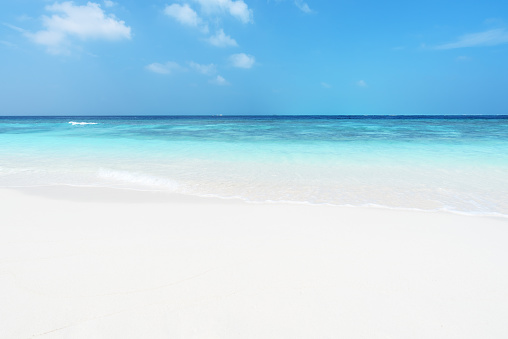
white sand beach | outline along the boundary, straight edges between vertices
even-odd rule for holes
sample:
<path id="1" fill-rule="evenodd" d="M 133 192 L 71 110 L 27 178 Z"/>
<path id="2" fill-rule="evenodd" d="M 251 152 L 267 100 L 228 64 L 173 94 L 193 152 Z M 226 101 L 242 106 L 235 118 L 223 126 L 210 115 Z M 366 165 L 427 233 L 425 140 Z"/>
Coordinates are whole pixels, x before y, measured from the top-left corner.
<path id="1" fill-rule="evenodd" d="M 93 188 L 47 187 L 40 188 L 0 190 L 0 338 L 358 338 L 508 338 L 508 219 L 465 216 L 455 214 L 364 208 L 278 204 L 250 204 L 234 201 L 174 196 L 155 193 Z"/>

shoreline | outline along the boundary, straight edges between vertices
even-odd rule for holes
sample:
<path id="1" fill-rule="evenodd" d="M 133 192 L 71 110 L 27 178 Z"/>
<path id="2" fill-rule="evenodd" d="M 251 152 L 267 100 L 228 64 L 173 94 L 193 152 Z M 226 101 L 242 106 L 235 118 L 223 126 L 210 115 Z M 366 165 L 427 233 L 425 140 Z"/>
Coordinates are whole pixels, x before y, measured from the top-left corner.
<path id="1" fill-rule="evenodd" d="M 313 203 L 305 201 L 278 201 L 274 200 L 262 201 L 253 201 L 240 197 L 223 197 L 215 195 L 196 195 L 179 193 L 163 190 L 142 189 L 122 187 L 93 186 L 61 184 L 56 184 L 52 185 L 0 187 L 0 190 L 22 192 L 26 194 L 54 200 L 84 202 L 123 203 L 190 203 L 233 204 L 276 205 L 317 206 L 315 207 L 326 206 L 336 208 L 378 210 L 425 213 L 449 214 L 469 217 L 482 218 L 491 218 L 503 220 L 508 220 L 508 215 L 494 212 L 472 212 L 444 209 L 430 209 L 402 207 L 394 207 L 376 204 L 356 205 L 347 204 L 343 205 L 331 203 Z"/>
<path id="2" fill-rule="evenodd" d="M 451 338 L 503 337 L 508 332 L 508 295 L 505 290 L 508 285 L 508 222 L 502 218 L 464 216 L 441 212 L 432 213 L 371 208 L 292 204 L 247 203 L 239 201 L 99 188 L 46 189 L 0 189 L 2 212 L 0 247 L 0 325 L 5 338 L 49 337 L 58 338 L 122 337 L 178 338 L 207 337 L 230 338 L 336 337 L 361 338 Z"/>

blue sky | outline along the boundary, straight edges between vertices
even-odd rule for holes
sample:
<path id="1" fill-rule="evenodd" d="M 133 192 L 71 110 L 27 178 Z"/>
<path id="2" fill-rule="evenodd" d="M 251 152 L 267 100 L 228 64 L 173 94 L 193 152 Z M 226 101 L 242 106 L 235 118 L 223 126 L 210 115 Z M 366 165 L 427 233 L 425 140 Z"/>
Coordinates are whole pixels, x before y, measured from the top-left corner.
<path id="1" fill-rule="evenodd" d="M 508 1 L 387 1 L 259 0 L 148 0 L 88 1 L 3 0 L 0 6 L 0 115 L 31 115 L 246 114 L 508 114 Z"/>

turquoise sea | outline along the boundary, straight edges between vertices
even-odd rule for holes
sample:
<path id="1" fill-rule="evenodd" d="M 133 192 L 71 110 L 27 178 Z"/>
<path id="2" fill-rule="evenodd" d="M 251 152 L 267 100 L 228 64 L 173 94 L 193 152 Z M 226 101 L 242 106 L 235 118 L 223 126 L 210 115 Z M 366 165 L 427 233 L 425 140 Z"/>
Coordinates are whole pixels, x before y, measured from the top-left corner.
<path id="1" fill-rule="evenodd" d="M 158 190 L 193 195 L 243 199 L 247 201 L 287 201 L 300 203 L 363 206 L 380 206 L 392 208 L 451 211 L 472 214 L 508 216 L 508 116 L 195 116 L 128 116 L 32 117 L 0 117 L 0 187 L 15 187 L 61 185 L 112 187 L 125 189 Z"/>

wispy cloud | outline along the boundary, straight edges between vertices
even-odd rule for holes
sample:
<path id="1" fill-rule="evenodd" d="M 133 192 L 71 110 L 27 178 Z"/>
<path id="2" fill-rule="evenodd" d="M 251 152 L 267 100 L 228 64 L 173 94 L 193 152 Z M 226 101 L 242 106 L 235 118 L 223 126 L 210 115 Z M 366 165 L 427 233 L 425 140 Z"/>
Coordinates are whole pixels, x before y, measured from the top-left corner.
<path id="1" fill-rule="evenodd" d="M 209 81 L 212 85 L 213 84 L 221 86 L 229 85 L 229 82 L 221 76 L 220 75 L 216 75 L 218 76 L 214 78 Z"/>
<path id="2" fill-rule="evenodd" d="M 117 3 L 110 0 L 104 0 L 104 6 L 108 8 L 110 7 L 114 7 Z"/>
<path id="3" fill-rule="evenodd" d="M 73 2 L 62 2 L 44 7 L 47 11 L 55 13 L 51 17 L 45 16 L 42 17 L 43 25 L 45 29 L 32 33 L 25 33 L 33 42 L 45 46 L 48 52 L 55 54 L 67 53 L 71 38 L 77 38 L 81 40 L 118 40 L 131 38 L 131 28 L 125 25 L 125 22 L 117 19 L 114 15 L 108 15 L 104 12 L 99 4 L 90 2 L 83 6 L 74 5 Z"/>
<path id="4" fill-rule="evenodd" d="M 497 25 L 497 27 L 499 27 L 506 24 L 505 23 L 504 20 L 499 18 L 488 18 L 484 20 L 484 23 L 488 25 Z"/>
<path id="5" fill-rule="evenodd" d="M 178 22 L 183 25 L 198 28 L 204 32 L 204 33 L 208 33 L 208 26 L 188 4 L 181 5 L 179 4 L 173 4 L 165 7 L 164 12 L 166 15 L 173 18 Z"/>
<path id="6" fill-rule="evenodd" d="M 229 57 L 230 61 L 233 66 L 239 68 L 243 68 L 248 69 L 252 67 L 255 63 L 255 57 L 251 55 L 248 55 L 244 53 L 240 53 L 238 54 L 234 54 Z"/>
<path id="7" fill-rule="evenodd" d="M 456 60 L 459 61 L 470 61 L 471 59 L 471 57 L 467 56 L 460 56 L 456 57 Z"/>
<path id="8" fill-rule="evenodd" d="M 3 23 L 3 25 L 11 29 L 21 33 L 25 33 L 28 32 L 24 29 L 14 25 L 7 23 Z"/>
<path id="9" fill-rule="evenodd" d="M 359 87 L 363 87 L 363 88 L 367 87 L 367 83 L 363 80 L 360 80 L 356 82 L 356 85 Z"/>
<path id="10" fill-rule="evenodd" d="M 237 42 L 232 38 L 224 33 L 223 29 L 219 29 L 216 33 L 216 34 L 208 38 L 207 41 L 211 44 L 218 47 L 238 46 Z"/>
<path id="11" fill-rule="evenodd" d="M 440 45 L 434 47 L 435 49 L 444 50 L 460 48 L 473 47 L 492 46 L 504 44 L 508 43 L 508 33 L 503 27 L 498 29 L 494 29 L 483 32 L 468 34 L 459 37 L 457 41 Z"/>
<path id="12" fill-rule="evenodd" d="M 33 18 L 25 14 L 20 15 L 15 18 L 20 22 L 24 22 L 32 20 Z"/>
<path id="13" fill-rule="evenodd" d="M 328 89 L 332 87 L 331 85 L 325 82 L 321 82 L 321 86 L 326 89 Z"/>
<path id="14" fill-rule="evenodd" d="M 1 45 L 11 48 L 17 47 L 18 46 L 8 41 L 0 40 L 0 45 Z"/>
<path id="15" fill-rule="evenodd" d="M 311 10 L 307 3 L 302 0 L 295 0 L 294 3 L 302 12 L 307 13 L 311 13 L 314 11 L 312 10 Z"/>
<path id="16" fill-rule="evenodd" d="M 224 13 L 228 13 L 237 19 L 244 23 L 248 23 L 253 21 L 253 12 L 243 0 L 231 1 L 233 0 L 193 0 L 201 5 L 203 11 L 209 14 Z"/>
<path id="17" fill-rule="evenodd" d="M 145 68 L 150 71 L 155 73 L 167 75 L 173 73 L 174 71 L 183 70 L 183 66 L 182 68 L 178 63 L 170 61 L 167 62 L 163 64 L 159 63 L 153 63 L 146 66 Z"/>
<path id="18" fill-rule="evenodd" d="M 207 64 L 209 65 L 203 64 L 199 64 L 191 61 L 190 63 L 189 61 L 189 66 L 196 71 L 202 74 L 207 75 L 212 75 L 216 73 L 217 72 L 217 68 L 215 64 Z"/>

